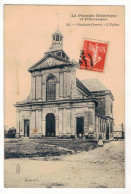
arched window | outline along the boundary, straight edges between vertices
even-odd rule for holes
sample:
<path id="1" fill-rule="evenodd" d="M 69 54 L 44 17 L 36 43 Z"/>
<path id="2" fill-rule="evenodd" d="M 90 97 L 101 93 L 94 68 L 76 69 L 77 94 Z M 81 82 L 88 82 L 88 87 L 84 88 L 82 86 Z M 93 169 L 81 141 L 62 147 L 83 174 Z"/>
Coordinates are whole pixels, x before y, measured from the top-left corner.
<path id="1" fill-rule="evenodd" d="M 56 78 L 52 75 L 51 75 L 47 78 L 46 87 L 46 99 L 49 100 L 55 100 L 56 98 Z"/>

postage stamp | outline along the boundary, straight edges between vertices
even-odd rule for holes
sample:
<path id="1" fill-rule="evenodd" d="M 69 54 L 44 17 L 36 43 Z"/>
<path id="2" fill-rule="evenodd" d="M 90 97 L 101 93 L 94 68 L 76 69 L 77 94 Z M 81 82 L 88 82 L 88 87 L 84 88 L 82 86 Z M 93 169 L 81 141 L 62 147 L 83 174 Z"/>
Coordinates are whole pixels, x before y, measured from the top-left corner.
<path id="1" fill-rule="evenodd" d="M 79 64 L 79 68 L 82 69 L 94 71 L 101 72 L 105 71 L 104 70 L 105 61 L 107 52 L 108 44 L 108 42 L 98 41 L 89 39 L 85 39 L 84 37 L 83 42 L 82 49 L 80 55 Z"/>

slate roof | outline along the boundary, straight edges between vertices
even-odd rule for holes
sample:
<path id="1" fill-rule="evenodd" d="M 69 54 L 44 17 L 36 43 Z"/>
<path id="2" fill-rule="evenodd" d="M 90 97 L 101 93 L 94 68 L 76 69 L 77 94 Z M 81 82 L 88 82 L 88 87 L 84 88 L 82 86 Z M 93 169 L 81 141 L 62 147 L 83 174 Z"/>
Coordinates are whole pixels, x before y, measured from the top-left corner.
<path id="1" fill-rule="evenodd" d="M 85 94 L 90 95 L 90 92 L 86 86 L 85 88 L 85 86 L 77 77 L 76 79 L 76 83 L 77 87 L 85 93 Z"/>
<path id="2" fill-rule="evenodd" d="M 63 36 L 63 35 L 59 29 L 58 29 L 52 34 L 59 34 Z"/>
<path id="3" fill-rule="evenodd" d="M 103 91 L 108 90 L 98 79 L 94 78 L 92 79 L 80 80 L 85 87 L 91 92 L 98 91 Z"/>

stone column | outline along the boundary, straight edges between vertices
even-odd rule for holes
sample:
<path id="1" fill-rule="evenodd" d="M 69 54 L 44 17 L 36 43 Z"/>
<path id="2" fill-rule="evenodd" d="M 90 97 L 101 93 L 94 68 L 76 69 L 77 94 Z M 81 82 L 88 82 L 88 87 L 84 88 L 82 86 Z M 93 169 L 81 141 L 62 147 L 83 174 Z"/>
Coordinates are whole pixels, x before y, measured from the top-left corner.
<path id="1" fill-rule="evenodd" d="M 59 119 L 59 135 L 62 136 L 63 134 L 63 109 L 61 108 L 58 109 Z"/>
<path id="2" fill-rule="evenodd" d="M 68 73 L 64 72 L 64 98 L 68 97 L 67 96 L 67 74 Z"/>
<path id="3" fill-rule="evenodd" d="M 38 136 L 42 136 L 41 131 L 41 110 L 36 110 L 36 129 L 39 131 L 35 134 Z"/>
<path id="4" fill-rule="evenodd" d="M 84 134 L 85 136 L 88 135 L 88 111 L 84 118 Z"/>
<path id="5" fill-rule="evenodd" d="M 16 137 L 20 137 L 20 111 L 17 110 L 16 113 Z"/>
<path id="6" fill-rule="evenodd" d="M 21 114 L 20 121 L 20 136 L 24 136 L 24 120 Z"/>
<path id="7" fill-rule="evenodd" d="M 59 81 L 57 81 L 56 84 L 56 100 L 59 100 Z"/>
<path id="8" fill-rule="evenodd" d="M 42 95 L 43 101 L 46 101 L 46 78 L 44 74 L 42 77 Z"/>
<path id="9" fill-rule="evenodd" d="M 71 135 L 71 110 L 72 109 L 68 108 L 66 110 L 66 119 L 67 125 L 67 129 L 66 133 L 69 135 Z"/>
<path id="10" fill-rule="evenodd" d="M 66 108 L 64 108 L 63 111 L 63 134 L 66 134 L 66 126 L 67 128 L 66 119 L 67 119 L 66 116 Z"/>
<path id="11" fill-rule="evenodd" d="M 63 86 L 64 88 L 63 81 L 64 76 L 63 72 L 60 72 L 60 98 L 63 98 Z"/>
<path id="12" fill-rule="evenodd" d="M 106 138 L 106 132 L 105 134 L 106 130 L 106 122 L 104 118 L 104 141 Z"/>
<path id="13" fill-rule="evenodd" d="M 41 133 L 43 136 L 43 129 L 42 120 L 43 110 L 41 110 Z"/>
<path id="14" fill-rule="evenodd" d="M 95 139 L 97 136 L 97 116 L 95 114 L 95 121 L 94 134 Z"/>
<path id="15" fill-rule="evenodd" d="M 110 121 L 111 120 L 107 119 L 107 130 L 109 127 L 109 140 L 110 138 Z"/>
<path id="16" fill-rule="evenodd" d="M 56 116 L 55 121 L 55 128 L 56 136 L 58 136 L 59 132 L 59 120 Z"/>
<path id="17" fill-rule="evenodd" d="M 77 89 L 76 84 L 76 70 L 74 69 L 71 73 L 71 94 L 72 98 L 75 98 L 76 96 L 76 87 Z"/>
<path id="18" fill-rule="evenodd" d="M 112 121 L 112 136 L 114 140 L 114 121 Z"/>
<path id="19" fill-rule="evenodd" d="M 75 126 L 74 125 L 75 121 L 74 123 L 75 117 L 74 108 L 71 108 L 71 122 L 70 120 L 71 124 L 71 134 L 73 135 L 77 134 L 75 132 Z"/>
<path id="20" fill-rule="evenodd" d="M 110 120 L 108 120 L 109 126 L 109 141 L 111 137 L 111 131 L 110 133 L 111 127 L 110 123 L 111 125 Z"/>
<path id="21" fill-rule="evenodd" d="M 98 132 L 98 136 L 99 138 L 100 128 L 100 117 L 98 117 L 99 129 L 98 127 L 99 131 L 98 129 L 99 134 Z"/>
<path id="22" fill-rule="evenodd" d="M 93 107 L 89 107 L 88 114 L 89 130 L 92 130 L 94 133 L 95 129 L 95 112 Z"/>
<path id="23" fill-rule="evenodd" d="M 36 97 L 36 77 L 34 76 L 32 76 L 32 85 L 31 83 L 32 89 L 32 99 L 35 99 Z"/>
<path id="24" fill-rule="evenodd" d="M 97 135 L 97 138 L 99 138 L 99 117 L 97 117 L 97 133 L 96 131 Z"/>
<path id="25" fill-rule="evenodd" d="M 46 120 L 44 118 L 42 121 L 42 130 L 43 128 L 42 133 L 44 137 L 46 134 Z"/>
<path id="26" fill-rule="evenodd" d="M 34 136 L 34 132 L 33 131 L 36 127 L 36 114 L 35 110 L 32 110 L 31 115 L 30 129 L 30 136 Z"/>
<path id="27" fill-rule="evenodd" d="M 42 88 L 41 81 L 41 76 L 39 75 L 40 76 L 36 76 L 36 99 L 41 99 L 41 86 Z"/>
<path id="28" fill-rule="evenodd" d="M 67 72 L 67 97 L 70 97 L 71 93 L 71 77 L 70 72 Z"/>
<path id="29" fill-rule="evenodd" d="M 103 137 L 103 118 L 101 118 L 101 127 L 102 139 Z"/>
<path id="30" fill-rule="evenodd" d="M 43 82 L 42 87 L 43 99 L 43 101 L 46 101 L 46 84 L 44 83 Z"/>

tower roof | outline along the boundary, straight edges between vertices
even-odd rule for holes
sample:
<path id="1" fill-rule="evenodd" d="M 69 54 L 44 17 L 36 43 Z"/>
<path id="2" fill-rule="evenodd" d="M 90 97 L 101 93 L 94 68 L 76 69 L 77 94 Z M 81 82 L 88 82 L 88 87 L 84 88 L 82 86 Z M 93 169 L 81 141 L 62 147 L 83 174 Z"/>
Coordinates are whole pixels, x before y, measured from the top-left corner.
<path id="1" fill-rule="evenodd" d="M 52 35 L 52 43 L 50 47 L 49 46 L 49 50 L 46 51 L 45 54 L 55 52 L 53 51 L 58 51 L 63 49 L 63 35 L 59 29 L 58 27 L 57 29 Z"/>
<path id="2" fill-rule="evenodd" d="M 52 34 L 59 34 L 63 36 L 63 35 L 59 29 L 58 29 Z"/>

